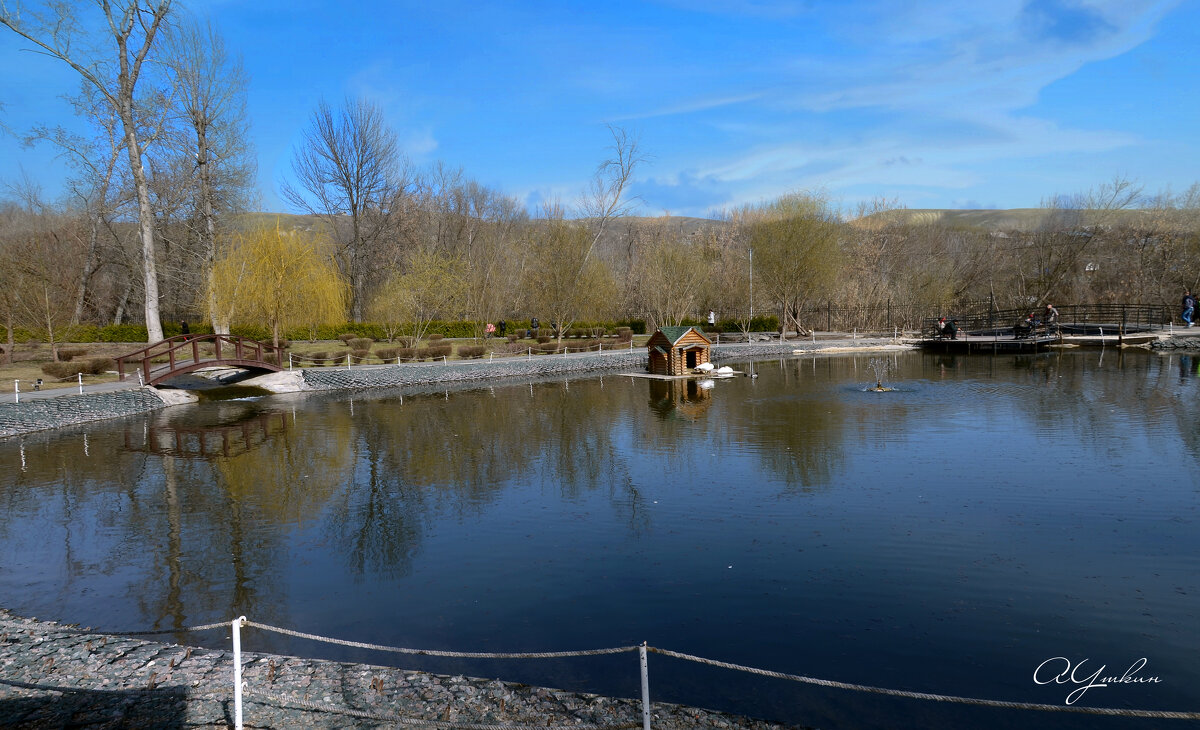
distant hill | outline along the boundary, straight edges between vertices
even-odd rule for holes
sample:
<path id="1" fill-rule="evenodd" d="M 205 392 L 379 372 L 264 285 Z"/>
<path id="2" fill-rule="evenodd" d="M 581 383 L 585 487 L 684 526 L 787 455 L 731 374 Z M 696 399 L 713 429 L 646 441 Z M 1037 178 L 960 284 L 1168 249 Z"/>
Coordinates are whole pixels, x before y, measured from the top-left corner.
<path id="1" fill-rule="evenodd" d="M 850 221 L 851 226 L 868 229 L 889 225 L 935 225 L 964 230 L 1033 232 L 1042 229 L 1081 225 L 1137 225 L 1158 212 L 1143 210 L 1125 210 L 1106 212 L 1079 211 L 1038 208 L 1018 209 L 898 209 L 885 211 Z M 618 247 L 632 229 L 646 226 L 665 225 L 687 236 L 708 227 L 729 225 L 724 221 L 704 218 L 681 216 L 650 217 L 631 216 L 612 220 L 600 247 L 607 249 Z M 321 226 L 322 222 L 318 216 L 281 213 L 253 212 L 239 217 L 241 226 L 272 225 L 277 220 L 284 229 L 312 230 Z M 1193 229 L 1197 222 L 1188 219 L 1183 211 L 1176 214 L 1180 224 Z"/>
<path id="2" fill-rule="evenodd" d="M 852 223 L 867 228 L 888 224 L 930 225 L 935 224 L 951 228 L 993 231 L 1014 231 L 1029 232 L 1047 228 L 1060 228 L 1065 222 L 1071 225 L 1135 225 L 1155 213 L 1146 210 L 1084 211 L 1036 208 L 1032 209 L 996 209 L 897 209 L 869 215 Z"/>

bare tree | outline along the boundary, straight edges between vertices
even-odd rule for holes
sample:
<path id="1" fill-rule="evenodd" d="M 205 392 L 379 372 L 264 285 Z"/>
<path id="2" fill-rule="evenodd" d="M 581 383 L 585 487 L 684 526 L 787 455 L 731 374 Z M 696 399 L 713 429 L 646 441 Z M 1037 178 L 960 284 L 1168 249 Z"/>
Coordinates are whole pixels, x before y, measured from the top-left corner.
<path id="1" fill-rule="evenodd" d="M 1034 255 L 1036 297 L 1032 304 L 1042 304 L 1061 288 L 1071 275 L 1077 276 L 1087 269 L 1084 255 L 1090 252 L 1100 236 L 1117 222 L 1116 213 L 1136 206 L 1141 199 L 1142 189 L 1126 178 L 1117 176 L 1110 182 L 1094 188 L 1085 194 L 1055 196 L 1042 206 L 1053 211 L 1041 228 L 1034 234 L 1030 251 Z"/>
<path id="2" fill-rule="evenodd" d="M 638 247 L 642 252 L 636 274 L 638 297 L 649 317 L 651 328 L 681 325 L 685 317 L 695 314 L 711 278 L 713 259 L 703 247 L 687 240 L 679 229 L 666 216 L 637 227 L 632 235 L 640 240 Z"/>
<path id="3" fill-rule="evenodd" d="M 145 63 L 171 7 L 171 0 L 132 0 L 125 3 L 97 0 L 103 27 L 94 34 L 112 43 L 111 52 L 115 52 L 115 57 L 79 51 L 75 42 L 83 33 L 83 21 L 73 3 L 51 2 L 42 10 L 31 10 L 18 6 L 0 5 L 0 23 L 35 45 L 44 53 L 67 64 L 102 95 L 121 121 L 125 148 L 138 199 L 138 217 L 142 248 L 142 267 L 145 295 L 145 316 L 149 342 L 162 340 L 156 261 L 154 222 L 146 173 L 143 163 L 143 137 L 139 124 L 141 115 L 135 96 Z"/>
<path id="4" fill-rule="evenodd" d="M 376 263 L 372 257 L 373 250 L 387 232 L 395 217 L 393 208 L 403 189 L 401 161 L 396 135 L 388 126 L 379 107 L 363 100 L 347 100 L 342 108 L 336 111 L 324 102 L 319 104 L 292 162 L 297 184 L 283 184 L 283 197 L 297 208 L 323 217 L 340 240 L 336 258 L 351 287 L 351 319 L 361 322 L 367 304 L 366 283 Z M 349 224 L 349 231 L 344 231 L 343 220 Z"/>
<path id="5" fill-rule="evenodd" d="M 566 219 L 561 206 L 548 206 L 540 219 L 527 228 L 530 238 L 528 243 L 534 264 L 529 276 L 537 282 L 531 297 L 533 306 L 547 318 L 557 333 L 560 344 L 564 333 L 583 317 L 601 315 L 614 303 L 617 287 L 610 270 L 601 259 L 587 256 L 593 244 L 591 231 L 580 223 Z"/>
<path id="6" fill-rule="evenodd" d="M 211 25 L 187 21 L 172 29 L 166 47 L 178 109 L 189 130 L 188 143 L 180 145 L 189 160 L 194 160 L 194 187 L 193 205 L 199 249 L 200 268 L 204 281 L 203 289 L 213 296 L 214 289 L 210 284 L 216 253 L 218 212 L 235 206 L 249 186 L 254 167 L 249 158 L 246 129 L 245 102 L 247 79 L 240 60 L 229 57 L 222 38 Z M 228 333 L 229 322 L 217 319 L 214 314 L 221 310 L 211 298 L 206 308 L 214 318 L 211 323 L 215 332 Z"/>
<path id="7" fill-rule="evenodd" d="M 92 139 L 75 134 L 62 127 L 36 126 L 24 139 L 26 146 L 48 141 L 60 150 L 60 154 L 76 172 L 68 182 L 69 195 L 79 204 L 87 226 L 87 250 L 76 291 L 72 323 L 81 322 L 91 298 L 93 279 L 112 254 L 110 247 L 117 239 L 114 229 L 114 220 L 130 199 L 124 192 L 125 188 L 122 184 L 120 162 L 125 153 L 120 122 L 95 87 L 82 81 L 80 93 L 70 100 L 77 116 L 87 120 L 96 131 Z"/>
<path id="8" fill-rule="evenodd" d="M 608 129 L 613 139 L 610 156 L 597 167 L 589 187 L 580 204 L 581 213 L 586 218 L 592 234 L 590 242 L 583 257 L 577 264 L 576 275 L 581 275 L 595 248 L 612 220 L 628 215 L 637 205 L 639 201 L 628 196 L 628 186 L 637 167 L 646 159 L 640 151 L 638 138 L 630 135 L 624 128 L 609 125 Z"/>

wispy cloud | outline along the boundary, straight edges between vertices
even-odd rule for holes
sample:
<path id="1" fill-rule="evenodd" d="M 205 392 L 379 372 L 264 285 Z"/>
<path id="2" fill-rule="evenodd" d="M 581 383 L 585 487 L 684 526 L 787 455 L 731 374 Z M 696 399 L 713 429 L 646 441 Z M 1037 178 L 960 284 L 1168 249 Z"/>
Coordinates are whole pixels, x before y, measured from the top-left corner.
<path id="1" fill-rule="evenodd" d="M 1115 2 L 1077 3 L 1064 0 L 1005 1 L 980 5 L 951 2 L 919 3 L 879 0 L 854 8 L 869 19 L 856 25 L 850 42 L 857 53 L 845 53 L 833 64 L 827 55 L 798 53 L 786 59 L 772 89 L 739 96 L 716 91 L 702 103 L 664 104 L 656 114 L 682 114 L 721 107 L 721 99 L 749 105 L 754 122 L 713 123 L 740 130 L 741 148 L 663 172 L 658 179 L 732 190 L 728 204 L 753 203 L 753 195 L 770 197 L 794 188 L 908 185 L 959 189 L 981 184 L 987 166 L 1048 156 L 1105 152 L 1140 143 L 1140 136 L 1123 131 L 1077 128 L 1033 112 L 1044 90 L 1090 63 L 1117 57 L 1145 42 L 1175 2 Z"/>

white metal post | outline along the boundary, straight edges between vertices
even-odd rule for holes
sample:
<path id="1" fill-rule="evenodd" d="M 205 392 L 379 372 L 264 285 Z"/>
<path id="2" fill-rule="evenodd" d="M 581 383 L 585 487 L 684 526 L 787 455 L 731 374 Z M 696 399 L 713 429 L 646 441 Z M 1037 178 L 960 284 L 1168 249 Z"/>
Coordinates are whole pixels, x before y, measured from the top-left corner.
<path id="1" fill-rule="evenodd" d="M 79 391 L 80 394 L 83 394 L 82 373 L 78 373 L 77 376 L 78 377 Z"/>
<path id="2" fill-rule="evenodd" d="M 290 370 L 293 369 L 293 359 L 292 354 L 293 353 L 289 352 L 289 365 L 288 369 Z"/>
<path id="3" fill-rule="evenodd" d="M 346 365 L 347 365 L 347 369 L 350 370 L 351 368 L 351 358 L 350 354 L 347 354 Z"/>
<path id="4" fill-rule="evenodd" d="M 640 666 L 642 694 L 642 712 L 643 730 L 650 730 L 651 726 L 650 703 L 650 697 L 648 675 L 647 645 L 644 641 L 639 647 Z"/>
<path id="5" fill-rule="evenodd" d="M 233 649 L 234 699 L 235 730 L 243 730 L 242 695 L 243 687 L 241 665 L 241 648 L 240 629 L 246 620 L 245 615 L 231 621 Z"/>
<path id="6" fill-rule="evenodd" d="M 19 386 L 19 380 L 14 380 L 14 391 L 15 403 L 19 403 L 19 393 L 20 395 Z"/>

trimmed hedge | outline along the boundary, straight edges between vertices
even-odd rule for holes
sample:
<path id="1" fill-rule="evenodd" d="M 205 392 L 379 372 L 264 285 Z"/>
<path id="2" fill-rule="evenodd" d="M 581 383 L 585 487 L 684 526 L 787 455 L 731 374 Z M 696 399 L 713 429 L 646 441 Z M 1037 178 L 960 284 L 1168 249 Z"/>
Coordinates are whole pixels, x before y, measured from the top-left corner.
<path id="1" fill-rule="evenodd" d="M 56 339 L 63 342 L 143 343 L 148 339 L 145 324 L 127 323 L 116 325 L 81 324 L 63 328 Z M 335 340 L 344 335 L 361 338 L 370 338 L 376 342 L 387 341 L 388 328 L 378 323 L 362 322 L 331 325 L 294 327 L 281 331 L 280 337 L 294 341 Z M 474 339 L 480 323 L 468 321 L 433 321 L 428 328 L 428 334 L 439 334 L 446 338 Z M 623 320 L 615 322 L 575 322 L 573 328 L 591 331 L 591 336 L 596 336 L 596 330 L 611 330 L 623 326 L 630 327 L 634 333 L 645 334 L 645 320 Z M 231 326 L 231 333 L 261 341 L 269 341 L 273 333 L 265 325 L 241 325 Z M 14 341 L 20 344 L 46 339 L 44 333 L 19 327 L 14 329 Z M 190 334 L 212 334 L 211 324 L 204 320 L 189 321 Z M 164 321 L 162 325 L 165 338 L 181 334 L 181 321 Z M 529 320 L 506 319 L 507 331 L 528 330 Z M 406 336 L 412 336 L 412 326 L 401 328 L 400 333 Z M 777 323 L 772 327 L 756 326 L 752 329 L 768 331 L 778 329 Z M 7 330 L 0 325 L 0 341 L 7 338 Z M 756 323 L 760 320 L 778 322 L 774 317 L 754 319 Z M 728 331 L 737 331 L 736 323 Z"/>

